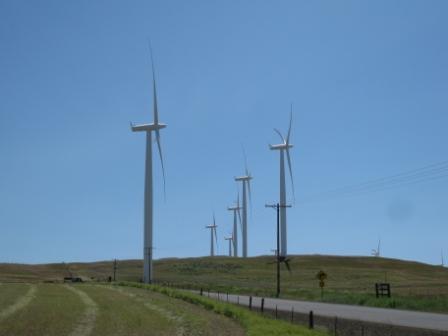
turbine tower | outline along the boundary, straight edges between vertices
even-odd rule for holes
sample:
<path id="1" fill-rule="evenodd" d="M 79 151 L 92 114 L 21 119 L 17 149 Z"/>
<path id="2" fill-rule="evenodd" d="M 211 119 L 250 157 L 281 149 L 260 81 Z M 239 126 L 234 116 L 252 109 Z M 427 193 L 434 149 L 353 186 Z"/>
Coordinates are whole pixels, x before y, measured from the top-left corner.
<path id="1" fill-rule="evenodd" d="M 152 162 L 152 133 L 155 132 L 155 137 L 157 144 L 162 168 L 164 188 L 165 193 L 165 176 L 159 129 L 166 128 L 166 124 L 160 123 L 159 124 L 156 85 L 153 59 L 151 50 L 150 48 L 153 83 L 153 115 L 154 121 L 150 124 L 135 124 L 131 123 L 131 130 L 134 132 L 146 132 L 146 152 L 145 175 L 144 200 L 144 246 L 143 257 L 144 261 L 143 274 L 143 283 L 151 283 L 153 279 L 152 258 L 153 260 L 153 185 Z"/>
<path id="2" fill-rule="evenodd" d="M 224 239 L 229 241 L 229 246 L 228 244 L 229 250 L 229 252 L 228 253 L 230 258 L 232 255 L 232 245 L 233 237 L 231 236 L 228 237 L 225 237 Z"/>
<path id="3" fill-rule="evenodd" d="M 217 237 L 216 228 L 217 226 L 215 221 L 215 217 L 213 214 L 213 225 L 209 225 L 205 227 L 208 229 L 210 229 L 211 236 L 210 237 L 210 256 L 212 256 L 212 258 L 215 254 L 215 242 L 216 244 L 216 249 L 217 247 Z"/>
<path id="4" fill-rule="evenodd" d="M 234 257 L 238 257 L 238 224 L 237 226 L 238 219 L 241 226 L 241 217 L 240 210 L 241 208 L 239 204 L 239 196 L 238 194 L 237 205 L 235 206 L 226 208 L 230 211 L 233 211 L 233 231 L 232 235 L 233 249 L 233 253 Z"/>
<path id="5" fill-rule="evenodd" d="M 269 145 L 271 150 L 279 150 L 280 154 L 280 215 L 280 248 L 279 255 L 282 257 L 286 257 L 287 253 L 287 229 L 286 206 L 287 208 L 286 199 L 285 170 L 284 160 L 285 152 L 286 152 L 288 166 L 290 175 L 293 194 L 294 196 L 294 187 L 290 156 L 289 149 L 294 146 L 290 143 L 290 138 L 292 122 L 292 106 L 291 104 L 290 120 L 289 127 L 286 139 L 282 135 L 277 129 L 273 129 L 281 138 L 282 142 L 281 144 L 273 145 Z"/>
<path id="6" fill-rule="evenodd" d="M 249 200 L 251 197 L 250 180 L 253 178 L 249 172 L 247 166 L 247 161 L 244 153 L 245 165 L 245 175 L 233 178 L 238 182 L 242 182 L 242 221 L 242 255 L 245 259 L 247 256 L 247 236 L 248 232 L 247 221 L 247 190 L 249 194 Z"/>

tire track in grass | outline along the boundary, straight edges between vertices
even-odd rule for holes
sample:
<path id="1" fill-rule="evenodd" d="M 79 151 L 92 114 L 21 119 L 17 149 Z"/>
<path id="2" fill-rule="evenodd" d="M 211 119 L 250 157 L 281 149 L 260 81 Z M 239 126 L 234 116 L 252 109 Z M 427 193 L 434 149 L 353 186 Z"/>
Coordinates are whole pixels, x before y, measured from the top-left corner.
<path id="1" fill-rule="evenodd" d="M 86 309 L 83 316 L 78 323 L 76 327 L 68 336 L 87 336 L 91 334 L 93 329 L 95 325 L 96 317 L 98 309 L 97 305 L 85 292 L 74 287 L 75 286 L 65 285 L 67 289 L 77 294 L 86 307 Z"/>
<path id="2" fill-rule="evenodd" d="M 37 289 L 36 285 L 30 285 L 30 289 L 28 291 L 25 295 L 19 297 L 13 304 L 1 311 L 0 312 L 0 320 L 2 320 L 9 316 L 13 314 L 17 311 L 25 307 L 34 299 L 36 295 Z"/>
<path id="3" fill-rule="evenodd" d="M 135 294 L 127 291 L 120 288 L 108 286 L 100 286 L 120 293 L 123 295 L 127 296 L 140 303 L 150 310 L 157 312 L 168 320 L 173 322 L 177 325 L 176 330 L 176 336 L 184 336 L 188 335 L 186 330 L 183 325 L 184 321 L 183 317 L 176 314 L 169 310 L 163 308 L 157 305 L 151 303 L 139 297 Z"/>

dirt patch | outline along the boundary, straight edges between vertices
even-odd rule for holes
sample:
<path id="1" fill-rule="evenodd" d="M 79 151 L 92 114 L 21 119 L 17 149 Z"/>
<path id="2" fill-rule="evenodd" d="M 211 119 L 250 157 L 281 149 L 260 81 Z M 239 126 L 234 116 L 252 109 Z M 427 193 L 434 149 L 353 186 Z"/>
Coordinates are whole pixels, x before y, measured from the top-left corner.
<path id="1" fill-rule="evenodd" d="M 142 304 L 147 308 L 158 313 L 171 322 L 175 323 L 176 327 L 176 336 L 184 336 L 189 335 L 185 329 L 182 324 L 183 324 L 183 318 L 171 311 L 147 301 L 133 293 L 131 293 L 121 288 L 108 286 L 101 286 L 102 288 L 106 288 L 120 293 L 121 294 L 125 295 Z"/>
<path id="2" fill-rule="evenodd" d="M 0 320 L 1 320 L 11 315 L 17 311 L 27 306 L 35 297 L 36 292 L 38 288 L 34 285 L 30 285 L 30 288 L 26 294 L 18 298 L 16 302 L 10 306 L 0 312 Z"/>
<path id="3" fill-rule="evenodd" d="M 80 298 L 86 307 L 85 311 L 82 317 L 78 323 L 76 327 L 68 336 L 86 336 L 90 335 L 94 327 L 97 313 L 98 310 L 97 305 L 86 293 L 74 287 L 69 285 L 65 285 L 65 288 L 77 294 Z"/>

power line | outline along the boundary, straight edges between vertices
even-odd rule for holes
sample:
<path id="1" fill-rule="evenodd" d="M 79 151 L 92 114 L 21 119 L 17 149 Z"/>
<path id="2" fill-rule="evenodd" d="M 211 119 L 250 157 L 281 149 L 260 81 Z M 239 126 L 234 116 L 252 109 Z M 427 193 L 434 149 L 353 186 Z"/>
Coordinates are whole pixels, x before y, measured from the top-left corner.
<path id="1" fill-rule="evenodd" d="M 298 204 L 302 204 L 314 202 L 318 202 L 338 198 L 356 196 L 369 193 L 387 190 L 404 186 L 427 182 L 443 178 L 448 177 L 448 161 L 444 161 L 420 168 L 411 170 L 405 172 L 371 180 L 355 185 L 351 185 L 338 188 L 314 195 L 309 196 L 299 200 Z"/>

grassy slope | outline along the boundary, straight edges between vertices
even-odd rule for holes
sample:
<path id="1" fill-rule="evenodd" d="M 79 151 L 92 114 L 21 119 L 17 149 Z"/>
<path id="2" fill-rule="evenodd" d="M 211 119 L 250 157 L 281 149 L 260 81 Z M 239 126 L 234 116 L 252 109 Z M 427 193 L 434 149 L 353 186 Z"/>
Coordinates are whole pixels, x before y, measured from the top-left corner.
<path id="1" fill-rule="evenodd" d="M 234 322 L 188 303 L 178 300 L 172 299 L 160 294 L 133 288 L 120 288 L 109 286 L 96 286 L 78 285 L 77 287 L 87 293 L 99 305 L 100 310 L 93 334 L 99 335 L 166 335 L 191 334 L 195 333 L 206 336 L 242 336 L 244 333 L 242 328 Z"/>
<path id="2" fill-rule="evenodd" d="M 282 265 L 282 280 L 283 296 L 288 297 L 315 300 L 320 300 L 320 292 L 315 275 L 322 268 L 328 275 L 324 301 L 387 306 L 395 306 L 405 308 L 448 312 L 448 269 L 420 263 L 391 259 L 367 257 L 316 256 L 292 256 L 291 266 L 293 271 L 289 274 Z M 155 272 L 157 280 L 218 290 L 272 296 L 275 286 L 275 264 L 270 264 L 274 258 L 265 256 L 245 259 L 224 257 L 210 258 L 164 259 L 155 262 Z M 37 266 L 0 264 L 0 280 L 43 279 L 58 279 L 67 274 L 66 267 L 62 264 L 36 265 Z M 112 262 L 98 262 L 96 263 L 74 263 L 69 265 L 71 272 L 84 277 L 105 278 L 111 274 Z M 118 280 L 136 281 L 140 278 L 142 262 L 138 260 L 119 261 L 117 276 Z M 386 279 L 391 283 L 394 300 L 377 300 L 373 298 L 373 287 L 375 282 L 382 282 Z"/>
<path id="3" fill-rule="evenodd" d="M 205 336 L 244 336 L 244 329 L 234 321 L 216 314 L 197 306 L 156 293 L 134 288 L 117 289 L 110 286 L 106 286 L 87 284 L 74 285 L 75 290 L 86 293 L 93 301 L 96 307 L 94 318 L 90 319 L 93 328 L 92 335 L 126 336 L 131 335 L 153 335 L 164 336 L 182 334 L 199 334 Z M 37 288 L 35 296 L 28 304 L 10 315 L 0 320 L 0 335 L 82 335 L 83 331 L 72 334 L 78 327 L 86 324 L 84 317 L 87 308 L 77 293 L 67 289 L 67 285 L 57 284 L 41 284 L 33 285 Z M 0 294 L 14 293 L 16 299 L 23 295 L 30 286 L 13 284 L 4 283 L 0 287 Z M 0 306 L 0 313 L 15 301 L 7 299 Z"/>
<path id="4" fill-rule="evenodd" d="M 133 283 L 125 282 L 117 284 L 121 286 L 141 288 L 154 292 L 162 293 L 170 297 L 182 300 L 200 306 L 217 314 L 229 317 L 241 324 L 245 329 L 247 336 L 283 336 L 287 335 L 296 336 L 321 336 L 328 334 L 322 331 L 310 330 L 302 326 L 295 325 L 284 321 L 263 317 L 259 314 L 234 305 L 214 300 L 185 291 L 154 285 L 147 285 L 139 283 Z M 230 332 L 229 335 L 235 336 L 234 332 Z M 219 325 L 217 330 L 222 329 Z"/>
<path id="5" fill-rule="evenodd" d="M 55 335 L 68 335 L 82 314 L 83 309 L 83 305 L 75 294 L 69 291 L 61 285 L 40 284 L 37 289 L 36 296 L 30 303 L 10 316 L 0 322 L 0 335 L 46 335 L 50 336 Z M 2 284 L 2 289 L 7 291 L 16 284 Z M 3 305 L 0 309 L 5 308 Z"/>

